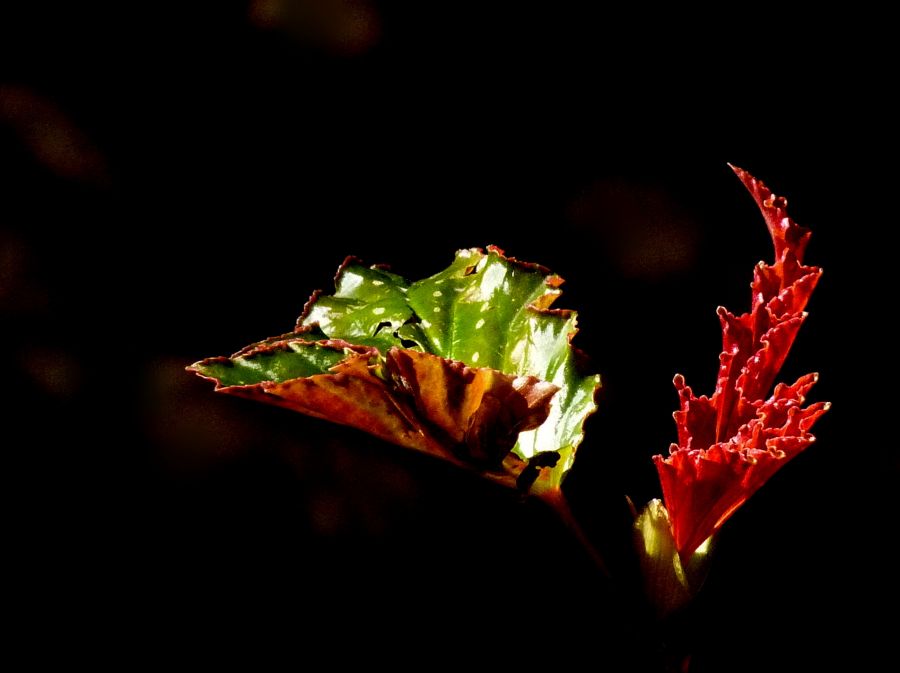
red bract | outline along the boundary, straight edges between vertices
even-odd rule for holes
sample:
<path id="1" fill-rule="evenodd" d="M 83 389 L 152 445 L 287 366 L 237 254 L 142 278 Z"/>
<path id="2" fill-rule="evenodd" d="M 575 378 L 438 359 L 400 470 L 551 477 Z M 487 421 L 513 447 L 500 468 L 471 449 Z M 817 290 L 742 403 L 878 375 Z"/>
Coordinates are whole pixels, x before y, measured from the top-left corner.
<path id="1" fill-rule="evenodd" d="M 786 214 L 786 199 L 774 195 L 763 183 L 741 169 L 732 167 L 755 199 L 767 223 L 775 248 L 775 264 L 758 263 L 754 271 L 751 312 L 736 317 L 721 306 L 718 310 L 723 332 L 723 349 L 714 395 L 696 397 L 679 374 L 674 381 L 680 397 L 680 410 L 673 414 L 678 428 L 678 443 L 671 446 L 669 457 L 654 456 L 677 548 L 683 557 L 692 553 L 785 463 L 816 440 L 809 430 L 830 405 L 820 402 L 803 408 L 804 399 L 818 375 L 809 373 L 790 386 L 779 384 L 767 400 L 763 398 L 769 392 L 806 315 L 804 308 L 820 276 L 821 268 L 802 265 L 803 255 L 811 231 L 794 223 Z"/>

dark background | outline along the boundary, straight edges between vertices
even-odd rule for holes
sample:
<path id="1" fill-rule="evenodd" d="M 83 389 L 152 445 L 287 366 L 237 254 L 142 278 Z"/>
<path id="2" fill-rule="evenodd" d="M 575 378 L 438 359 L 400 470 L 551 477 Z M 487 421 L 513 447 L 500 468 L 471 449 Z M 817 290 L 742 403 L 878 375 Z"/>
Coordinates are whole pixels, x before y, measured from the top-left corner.
<path id="1" fill-rule="evenodd" d="M 304 0 L 255 0 L 212 4 L 46 5 L 0 16 L 0 371 L 3 377 L 6 574 L 16 638 L 36 657 L 77 656 L 133 661 L 189 649 L 203 657 L 281 650 L 296 658 L 430 668 L 451 658 L 508 665 L 585 660 L 595 670 L 638 670 L 653 663 L 658 641 L 678 641 L 694 653 L 692 671 L 805 669 L 842 660 L 855 666 L 882 652 L 894 621 L 893 503 L 898 466 L 890 417 L 878 408 L 879 387 L 895 370 L 888 327 L 870 309 L 887 294 L 889 210 L 872 207 L 892 177 L 884 43 L 875 16 L 788 16 L 757 7 L 734 17 L 597 8 L 592 11 L 455 4 Z M 213 394 L 208 384 L 183 372 L 185 364 L 288 329 L 313 288 L 328 287 L 336 265 L 351 253 L 415 279 L 444 268 L 457 248 L 495 243 L 520 258 L 544 263 L 568 279 L 563 305 L 580 310 L 579 343 L 605 378 L 603 399 L 566 486 L 575 510 L 620 576 L 628 578 L 627 493 L 639 504 L 660 494 L 650 458 L 674 440 L 672 375 L 681 371 L 696 390 L 711 392 L 720 340 L 715 306 L 746 310 L 752 264 L 772 254 L 756 207 L 725 163 L 744 166 L 790 200 L 792 216 L 815 231 L 807 260 L 827 269 L 781 380 L 817 369 L 823 376 L 813 396 L 835 404 L 815 430 L 820 442 L 783 470 L 727 524 L 689 630 L 644 628 L 629 589 L 612 592 L 549 512 L 451 468 L 339 427 Z"/>

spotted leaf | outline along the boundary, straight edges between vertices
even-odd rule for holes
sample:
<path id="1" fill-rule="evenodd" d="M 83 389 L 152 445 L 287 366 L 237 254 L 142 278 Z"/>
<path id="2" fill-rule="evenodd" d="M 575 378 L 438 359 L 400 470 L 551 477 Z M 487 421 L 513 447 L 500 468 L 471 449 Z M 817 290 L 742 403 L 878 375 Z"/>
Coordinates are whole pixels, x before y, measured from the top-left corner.
<path id="1" fill-rule="evenodd" d="M 380 266 L 368 267 L 349 257 L 337 271 L 334 294 L 315 292 L 305 307 L 294 332 L 252 344 L 229 358 L 208 358 L 188 368 L 216 382 L 219 392 L 256 399 L 364 430 L 388 441 L 474 469 L 492 480 L 541 492 L 557 490 L 583 438 L 583 421 L 595 410 L 594 394 L 599 387 L 599 376 L 582 374 L 577 362 L 583 359 L 570 342 L 577 330 L 574 311 L 551 309 L 563 280 L 543 267 L 506 257 L 498 248 L 460 250 L 450 268 L 414 284 Z"/>

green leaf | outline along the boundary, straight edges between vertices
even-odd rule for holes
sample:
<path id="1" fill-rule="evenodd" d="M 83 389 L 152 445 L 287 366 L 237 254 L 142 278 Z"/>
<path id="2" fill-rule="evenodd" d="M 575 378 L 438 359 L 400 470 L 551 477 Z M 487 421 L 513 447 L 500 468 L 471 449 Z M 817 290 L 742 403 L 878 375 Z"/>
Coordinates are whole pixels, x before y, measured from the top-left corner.
<path id="1" fill-rule="evenodd" d="M 316 326 L 325 334 L 332 338 L 339 338 L 355 344 L 375 346 L 383 351 L 393 346 L 402 346 L 402 338 L 395 334 L 402 326 L 413 318 L 413 311 L 406 299 L 409 283 L 401 277 L 375 266 L 366 268 L 354 258 L 348 257 L 339 269 L 335 280 L 336 292 L 332 295 L 314 294 L 297 323 L 302 329 Z"/>
<path id="2" fill-rule="evenodd" d="M 601 383 L 598 375 L 583 376 L 579 373 L 570 341 L 577 331 L 575 312 L 549 308 L 559 296 L 562 279 L 541 266 L 523 263 L 506 257 L 498 248 L 489 247 L 487 254 L 477 249 L 459 251 L 450 267 L 430 278 L 413 284 L 407 292 L 409 303 L 420 317 L 429 351 L 475 366 L 491 367 L 507 373 L 533 376 L 556 385 L 560 390 L 552 402 L 548 419 L 537 429 L 522 433 L 513 451 L 526 461 L 541 453 L 556 452 L 558 460 L 551 464 L 546 461 L 537 484 L 537 488 L 558 488 L 564 475 L 572 466 L 576 450 L 583 438 L 583 422 L 596 408 L 594 396 Z"/>
<path id="3" fill-rule="evenodd" d="M 195 365 L 195 371 L 202 376 L 216 381 L 220 387 L 253 385 L 268 382 L 282 382 L 292 379 L 310 376 L 326 372 L 345 358 L 346 354 L 344 350 L 315 343 L 300 341 L 274 343 L 271 348 L 255 349 L 246 354 L 234 356 L 230 358 L 211 358 Z"/>
<path id="4" fill-rule="evenodd" d="M 600 384 L 599 375 L 582 375 L 577 364 L 579 355 L 569 342 L 577 331 L 575 312 L 550 308 L 559 295 L 562 279 L 545 268 L 506 257 L 498 248 L 460 250 L 450 267 L 429 278 L 413 283 L 380 267 L 368 267 L 349 257 L 337 272 L 334 295 L 315 292 L 301 314 L 295 333 L 252 344 L 230 358 L 213 358 L 192 365 L 192 370 L 217 382 L 217 390 L 262 400 L 363 429 L 393 442 L 472 467 L 492 479 L 539 493 L 558 490 L 583 438 L 583 422 L 595 409 L 594 395 Z"/>

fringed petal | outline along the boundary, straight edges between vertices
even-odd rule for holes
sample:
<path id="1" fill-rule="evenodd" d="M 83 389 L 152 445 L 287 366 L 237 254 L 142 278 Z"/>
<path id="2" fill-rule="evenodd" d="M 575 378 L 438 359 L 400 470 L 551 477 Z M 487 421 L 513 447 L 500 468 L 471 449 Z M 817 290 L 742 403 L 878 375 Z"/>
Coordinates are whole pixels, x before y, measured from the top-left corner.
<path id="1" fill-rule="evenodd" d="M 806 266 L 801 263 L 811 231 L 796 224 L 786 215 L 787 200 L 774 195 L 764 184 L 739 168 L 732 167 L 756 200 L 769 229 L 775 250 L 775 262 L 770 265 L 760 262 L 753 272 L 751 312 L 737 316 L 719 307 L 723 346 L 715 391 L 711 397 L 696 396 L 680 374 L 673 380 L 679 395 L 680 409 L 674 413 L 679 442 L 672 446 L 669 457 L 654 456 L 678 552 L 684 557 L 690 554 L 711 535 L 785 463 L 815 441 L 809 430 L 830 405 L 824 403 L 802 406 L 818 375 L 809 373 L 790 386 L 779 384 L 770 398 L 765 400 L 806 316 L 804 310 L 821 274 L 821 268 Z"/>

